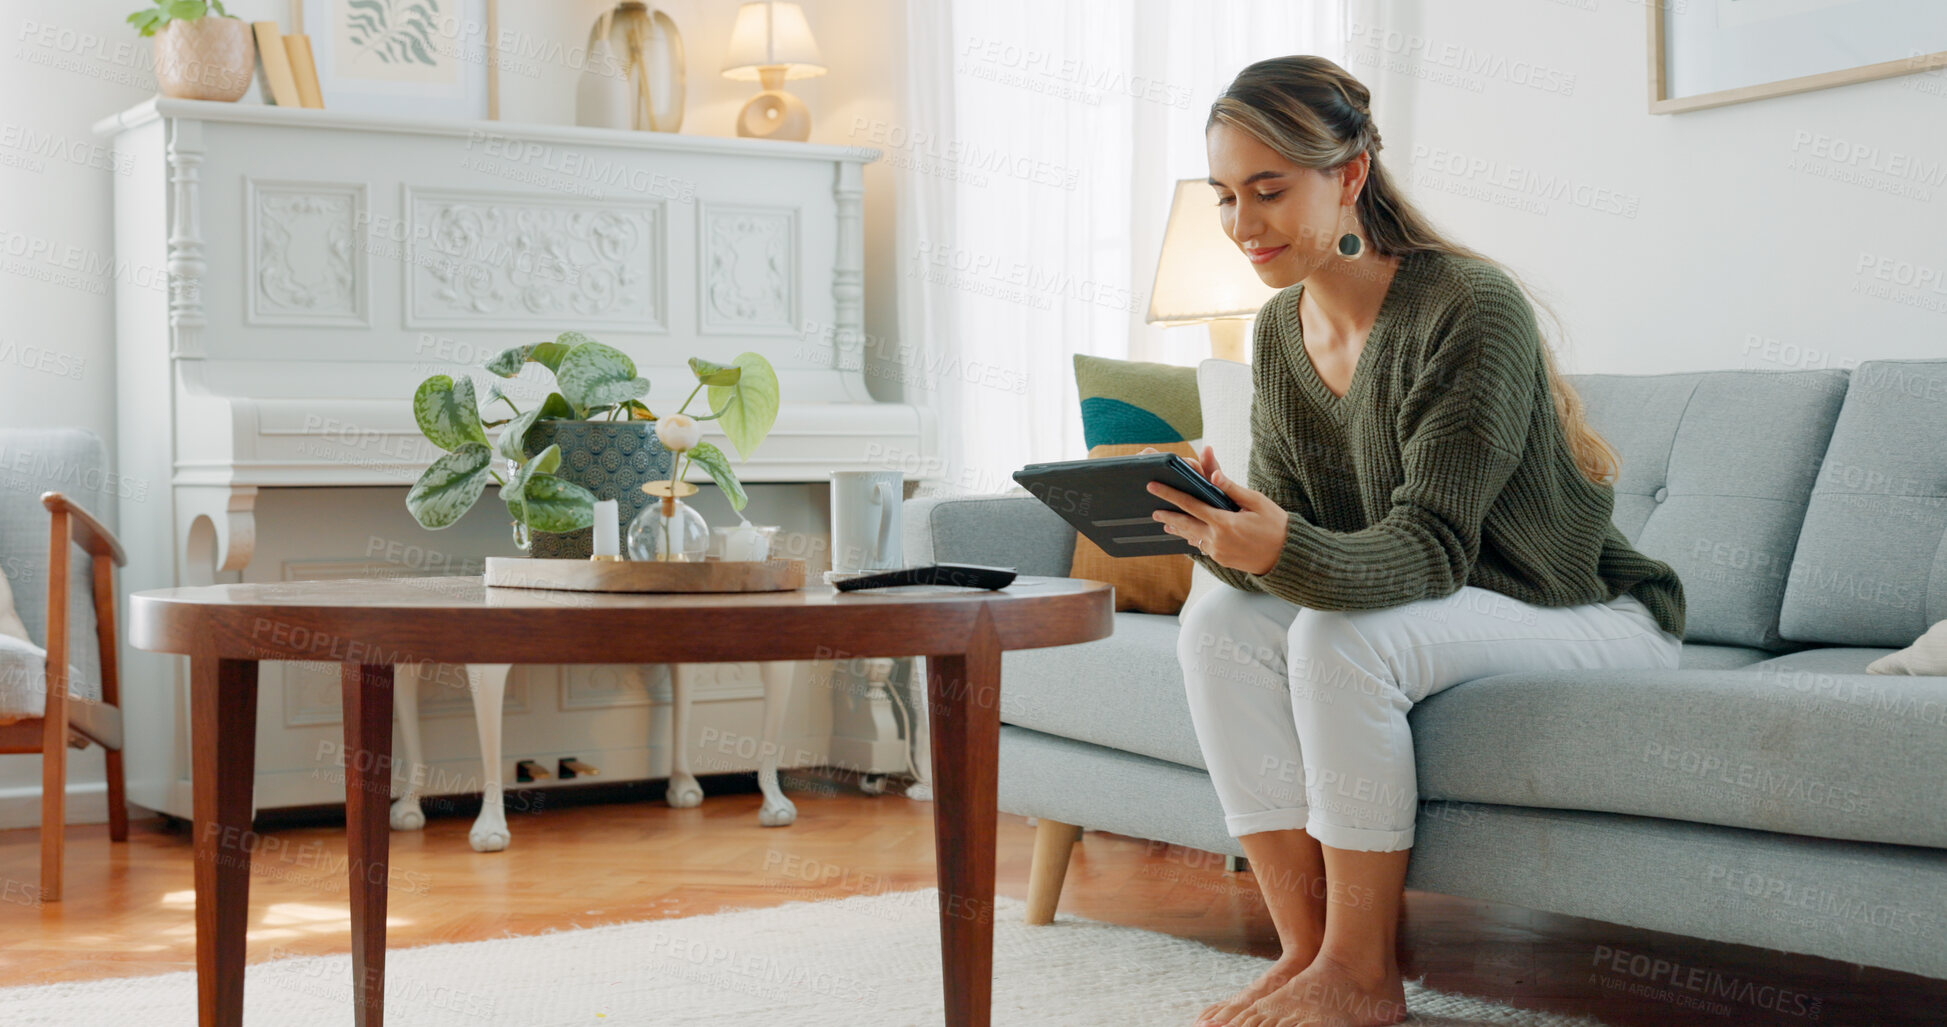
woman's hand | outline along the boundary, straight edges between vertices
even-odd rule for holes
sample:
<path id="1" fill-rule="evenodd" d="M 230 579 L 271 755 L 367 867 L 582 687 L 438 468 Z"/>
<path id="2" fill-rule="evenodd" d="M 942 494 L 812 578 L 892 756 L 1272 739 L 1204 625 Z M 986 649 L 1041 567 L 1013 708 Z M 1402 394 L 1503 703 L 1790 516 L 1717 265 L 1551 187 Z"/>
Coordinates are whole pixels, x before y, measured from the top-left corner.
<path id="1" fill-rule="evenodd" d="M 1151 481 L 1147 487 L 1151 493 L 1159 496 L 1183 511 L 1159 510 L 1152 515 L 1170 532 L 1186 538 L 1204 554 L 1221 565 L 1254 574 L 1266 574 L 1276 565 L 1285 543 L 1289 513 L 1260 492 L 1233 481 L 1219 469 L 1212 446 L 1205 445 L 1199 462 L 1202 474 L 1242 508 L 1234 512 L 1213 507 L 1167 484 Z M 1140 452 L 1156 452 L 1154 446 Z"/>

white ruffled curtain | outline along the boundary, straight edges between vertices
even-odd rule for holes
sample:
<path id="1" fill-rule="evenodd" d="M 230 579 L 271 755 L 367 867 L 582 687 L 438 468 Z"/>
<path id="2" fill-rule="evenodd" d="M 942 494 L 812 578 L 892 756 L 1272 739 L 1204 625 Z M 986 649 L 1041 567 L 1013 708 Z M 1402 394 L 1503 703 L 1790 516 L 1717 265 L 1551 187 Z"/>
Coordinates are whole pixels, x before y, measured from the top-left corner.
<path id="1" fill-rule="evenodd" d="M 1071 359 L 1075 353 L 1193 365 L 1210 353 L 1203 327 L 1157 328 L 1143 323 L 1174 180 L 1207 175 L 1203 130 L 1210 102 L 1244 65 L 1269 56 L 1314 52 L 1342 62 L 1349 17 L 1343 0 L 933 0 L 908 8 L 907 124 L 928 140 L 893 151 L 908 166 L 897 203 L 899 327 L 914 364 L 907 368 L 908 399 L 934 408 L 940 428 L 939 493 L 996 493 L 1015 487 L 1010 474 L 1026 463 L 1086 456 Z"/>

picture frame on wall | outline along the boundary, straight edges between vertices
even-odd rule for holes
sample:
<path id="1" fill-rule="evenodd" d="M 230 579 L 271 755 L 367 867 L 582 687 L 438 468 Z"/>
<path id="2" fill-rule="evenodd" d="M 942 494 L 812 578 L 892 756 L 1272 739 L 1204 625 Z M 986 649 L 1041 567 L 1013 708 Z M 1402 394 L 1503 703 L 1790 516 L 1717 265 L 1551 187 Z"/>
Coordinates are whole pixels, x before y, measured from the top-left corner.
<path id="1" fill-rule="evenodd" d="M 303 30 L 311 38 L 320 89 L 326 108 L 340 112 L 396 115 L 454 120 L 498 120 L 499 110 L 499 69 L 493 40 L 498 36 L 498 0 L 310 0 L 303 7 Z"/>
<path id="2" fill-rule="evenodd" d="M 1937 0 L 1643 0 L 1648 17 L 1650 114 L 1677 113 L 1904 75 L 1925 74 L 1947 80 L 1947 4 Z M 1947 96 L 1947 81 L 1941 82 L 1941 92 Z"/>

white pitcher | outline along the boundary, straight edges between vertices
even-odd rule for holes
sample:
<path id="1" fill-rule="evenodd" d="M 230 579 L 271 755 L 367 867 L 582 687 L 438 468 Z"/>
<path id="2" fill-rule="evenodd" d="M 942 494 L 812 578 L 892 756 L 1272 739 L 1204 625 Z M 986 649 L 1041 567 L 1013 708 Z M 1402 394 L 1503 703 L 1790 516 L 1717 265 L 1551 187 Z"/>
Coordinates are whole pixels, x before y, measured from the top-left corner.
<path id="1" fill-rule="evenodd" d="M 902 471 L 829 471 L 832 544 L 832 570 L 840 572 L 895 569 L 903 565 L 900 522 L 901 505 L 904 493 Z"/>

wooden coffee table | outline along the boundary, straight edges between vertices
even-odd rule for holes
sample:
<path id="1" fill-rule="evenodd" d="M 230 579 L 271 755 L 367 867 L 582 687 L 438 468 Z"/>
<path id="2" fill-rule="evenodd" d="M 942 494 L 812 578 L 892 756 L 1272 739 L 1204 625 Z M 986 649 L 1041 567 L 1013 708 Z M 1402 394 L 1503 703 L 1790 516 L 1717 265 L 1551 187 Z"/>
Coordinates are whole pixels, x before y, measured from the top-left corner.
<path id="1" fill-rule="evenodd" d="M 203 1027 L 236 1027 L 242 1019 L 255 754 L 258 660 L 323 661 L 342 665 L 352 959 L 356 1024 L 372 1027 L 382 1024 L 394 665 L 409 663 L 729 662 L 926 655 L 946 1020 L 952 1027 L 984 1027 L 990 1018 L 1001 651 L 1086 642 L 1112 633 L 1113 590 L 1099 581 L 1023 575 L 1002 591 L 939 588 L 841 593 L 823 583 L 792 592 L 724 594 L 605 594 L 486 588 L 479 577 L 394 578 L 206 586 L 137 592 L 130 597 L 129 634 L 134 647 L 189 655 L 199 1017 Z"/>

